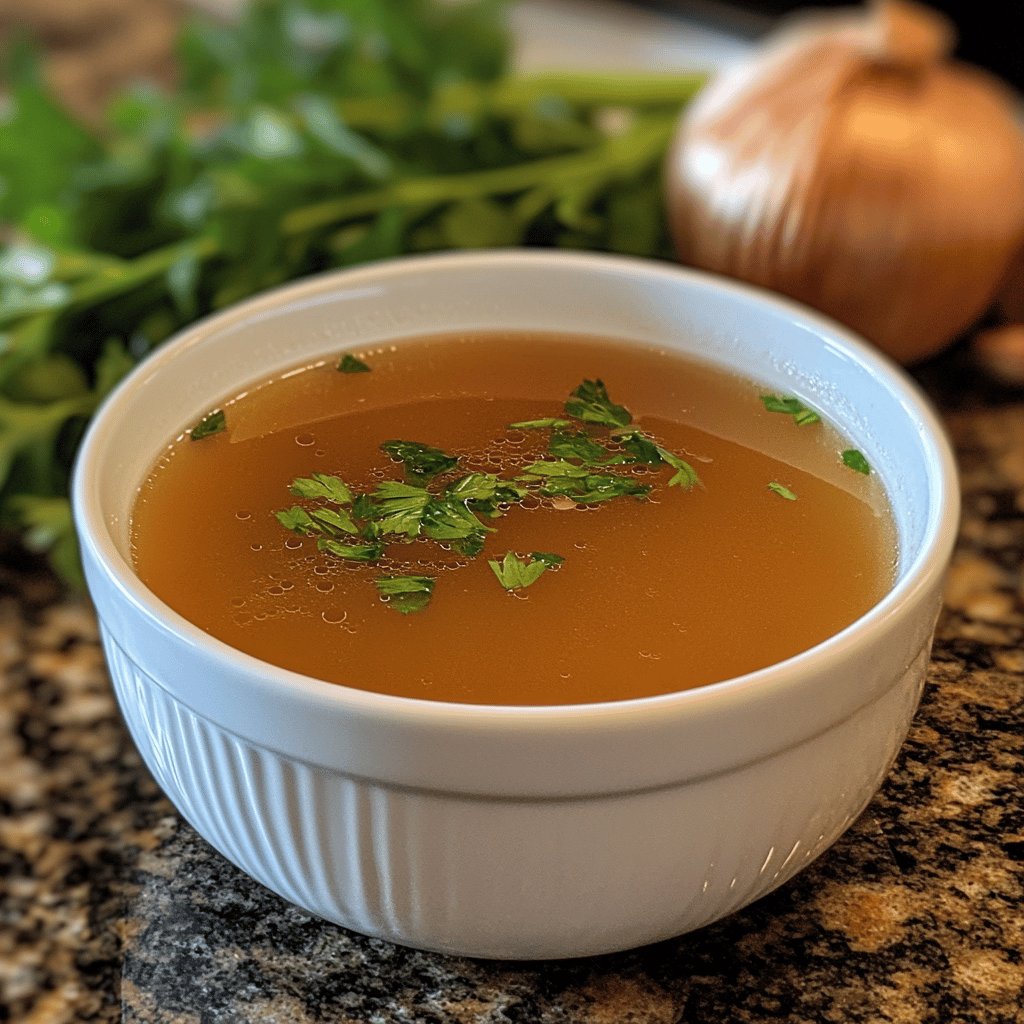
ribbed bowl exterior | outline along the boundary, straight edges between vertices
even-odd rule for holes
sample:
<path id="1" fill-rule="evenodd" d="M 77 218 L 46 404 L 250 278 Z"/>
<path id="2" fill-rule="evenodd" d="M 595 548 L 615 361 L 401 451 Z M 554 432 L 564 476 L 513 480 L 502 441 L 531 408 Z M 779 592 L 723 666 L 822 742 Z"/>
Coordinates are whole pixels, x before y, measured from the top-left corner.
<path id="1" fill-rule="evenodd" d="M 139 666 L 105 627 L 102 634 L 114 686 L 128 727 L 148 768 L 187 820 L 223 855 L 273 892 L 317 915 L 360 932 L 416 947 L 483 957 L 532 959 L 596 954 L 655 941 L 700 927 L 741 908 L 787 880 L 839 838 L 875 792 L 902 742 L 920 695 L 928 653 L 926 648 L 886 693 L 825 733 L 737 770 L 673 786 L 600 797 L 537 800 L 466 795 L 387 786 L 302 762 L 238 737 L 187 707 Z"/>

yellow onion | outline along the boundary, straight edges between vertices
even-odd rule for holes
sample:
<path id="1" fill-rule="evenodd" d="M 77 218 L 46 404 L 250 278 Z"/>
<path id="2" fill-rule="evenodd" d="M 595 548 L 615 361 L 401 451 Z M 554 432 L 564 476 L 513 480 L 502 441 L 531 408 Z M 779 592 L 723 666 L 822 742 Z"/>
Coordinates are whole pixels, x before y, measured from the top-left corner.
<path id="1" fill-rule="evenodd" d="M 667 163 L 666 194 L 674 239 L 681 260 L 782 292 L 836 317 L 906 363 L 938 350 L 969 326 L 991 303 L 1024 234 L 1024 141 L 1012 95 L 990 76 L 947 58 L 955 37 L 947 20 L 926 8 L 893 0 L 846 12 L 806 16 L 768 41 L 760 54 L 713 82 L 684 115 Z"/>

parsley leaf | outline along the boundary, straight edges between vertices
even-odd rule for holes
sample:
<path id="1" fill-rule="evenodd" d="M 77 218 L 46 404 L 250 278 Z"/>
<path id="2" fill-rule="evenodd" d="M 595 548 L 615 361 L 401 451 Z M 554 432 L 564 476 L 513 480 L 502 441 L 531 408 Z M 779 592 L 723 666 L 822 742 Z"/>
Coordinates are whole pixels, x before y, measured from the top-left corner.
<path id="1" fill-rule="evenodd" d="M 336 368 L 339 372 L 347 374 L 367 373 L 371 371 L 371 367 L 361 360 L 350 354 L 346 353 L 341 358 Z"/>
<path id="2" fill-rule="evenodd" d="M 343 544 L 331 538 L 322 537 L 317 540 L 318 550 L 327 552 L 343 559 L 360 562 L 371 562 L 379 560 L 384 553 L 384 544 Z"/>
<path id="3" fill-rule="evenodd" d="M 554 567 L 559 565 L 565 561 L 564 557 L 557 554 L 545 552 L 536 552 L 531 552 L 530 557 L 536 561 L 540 561 L 550 567 Z"/>
<path id="4" fill-rule="evenodd" d="M 631 430 L 617 435 L 627 454 L 618 460 L 629 464 L 668 465 L 678 471 L 669 479 L 668 486 L 679 486 L 689 490 L 700 482 L 698 474 L 690 463 L 655 442 L 639 430 Z"/>
<path id="5" fill-rule="evenodd" d="M 306 510 L 297 505 L 289 509 L 274 512 L 275 517 L 282 526 L 292 532 L 305 536 L 317 532 L 317 527 Z"/>
<path id="6" fill-rule="evenodd" d="M 549 461 L 541 460 L 533 463 L 524 470 L 520 479 L 529 479 L 559 477 L 582 478 L 587 476 L 589 471 L 586 467 L 578 466 L 564 460 Z"/>
<path id="7" fill-rule="evenodd" d="M 485 541 L 485 534 L 481 532 L 471 534 L 464 538 L 454 540 L 452 543 L 452 550 L 467 557 L 474 558 L 482 552 Z"/>
<path id="8" fill-rule="evenodd" d="M 763 393 L 760 397 L 766 411 L 791 415 L 797 425 L 810 425 L 820 421 L 820 416 L 794 397 L 787 397 Z"/>
<path id="9" fill-rule="evenodd" d="M 562 561 L 560 556 L 543 553 L 537 553 L 530 556 L 530 560 L 523 559 L 510 550 L 501 561 L 489 560 L 488 564 L 504 589 L 508 591 L 523 589 L 535 583 L 549 567 Z"/>
<path id="10" fill-rule="evenodd" d="M 404 463 L 407 480 L 414 483 L 424 483 L 435 476 L 455 469 L 458 464 L 458 459 L 445 453 L 439 449 L 416 442 L 399 440 L 390 440 L 382 443 L 379 448 L 393 459 Z"/>
<path id="11" fill-rule="evenodd" d="M 483 526 L 471 510 L 462 502 L 455 500 L 436 499 L 429 502 L 424 509 L 422 519 L 422 532 L 431 540 L 449 540 L 464 539 L 476 534 L 492 532 L 492 528 Z"/>
<path id="12" fill-rule="evenodd" d="M 372 496 L 368 494 L 359 494 L 352 503 L 352 512 L 353 516 L 359 519 L 372 520 L 377 513 L 377 506 Z"/>
<path id="13" fill-rule="evenodd" d="M 419 535 L 424 512 L 432 497 L 429 491 L 421 487 L 393 481 L 385 481 L 379 485 L 373 496 L 375 502 L 374 519 L 377 529 L 382 533 L 403 534 L 411 538 Z"/>
<path id="14" fill-rule="evenodd" d="M 387 607 L 405 615 L 423 610 L 430 602 L 435 583 L 432 577 L 409 575 L 405 576 L 381 577 L 374 581 L 381 598 L 387 598 Z"/>
<path id="15" fill-rule="evenodd" d="M 360 532 L 359 528 L 345 510 L 318 508 L 309 513 L 310 518 L 323 527 L 328 534 L 343 534 L 354 535 Z"/>
<path id="16" fill-rule="evenodd" d="M 551 462 L 540 461 L 529 466 L 524 475 L 525 479 L 540 478 L 544 481 L 540 489 L 541 495 L 548 497 L 567 496 L 582 504 L 594 504 L 627 496 L 642 498 L 650 492 L 651 486 L 626 477 L 609 474 L 595 474 L 585 467 L 575 466 L 565 461 Z"/>
<path id="17" fill-rule="evenodd" d="M 554 418 L 543 418 L 534 420 L 520 421 L 515 423 L 509 424 L 509 429 L 527 430 L 538 429 L 560 429 L 572 425 L 570 420 Z"/>
<path id="18" fill-rule="evenodd" d="M 620 441 L 626 453 L 626 457 L 622 461 L 634 464 L 643 464 L 654 465 L 661 464 L 663 460 L 659 452 L 658 446 L 640 431 L 634 430 L 619 436 Z"/>
<path id="19" fill-rule="evenodd" d="M 308 478 L 296 478 L 291 484 L 289 489 L 292 494 L 298 497 L 312 499 L 325 499 L 339 505 L 346 505 L 351 504 L 353 497 L 351 491 L 338 477 L 320 473 L 314 473 Z"/>
<path id="20" fill-rule="evenodd" d="M 595 441 L 582 431 L 570 432 L 558 428 L 551 437 L 548 448 L 550 454 L 560 459 L 577 459 L 586 465 L 600 465 L 609 461 L 609 454 L 606 449 Z"/>
<path id="21" fill-rule="evenodd" d="M 797 496 L 793 491 L 776 481 L 772 481 L 767 485 L 768 489 L 786 500 L 793 501 L 797 500 Z"/>
<path id="22" fill-rule="evenodd" d="M 463 501 L 489 501 L 495 497 L 500 481 L 497 475 L 477 472 L 469 474 L 456 480 L 447 487 L 445 493 L 450 498 Z"/>
<path id="23" fill-rule="evenodd" d="M 677 471 L 669 480 L 668 486 L 679 486 L 688 490 L 700 482 L 697 473 L 689 463 L 661 446 L 655 446 L 662 460 Z"/>
<path id="24" fill-rule="evenodd" d="M 870 474 L 871 468 L 866 458 L 860 451 L 853 449 L 847 449 L 841 453 L 842 462 L 849 468 L 859 473 L 866 475 Z"/>
<path id="25" fill-rule="evenodd" d="M 224 411 L 219 409 L 210 412 L 203 417 L 189 432 L 192 441 L 197 441 L 223 432 L 226 428 L 226 419 Z"/>
<path id="26" fill-rule="evenodd" d="M 613 428 L 625 426 L 631 422 L 632 416 L 628 409 L 611 401 L 603 381 L 598 380 L 584 380 L 572 393 L 570 398 L 565 404 L 565 410 L 568 415 L 580 420 Z"/>

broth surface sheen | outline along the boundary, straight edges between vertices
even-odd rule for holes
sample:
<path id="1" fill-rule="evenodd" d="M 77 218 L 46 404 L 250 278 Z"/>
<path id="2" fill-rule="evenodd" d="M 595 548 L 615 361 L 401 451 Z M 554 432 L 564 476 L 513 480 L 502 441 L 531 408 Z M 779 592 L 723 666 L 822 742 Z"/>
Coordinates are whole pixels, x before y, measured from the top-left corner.
<path id="1" fill-rule="evenodd" d="M 323 680 L 400 696 L 475 704 L 548 705 L 623 700 L 702 686 L 771 665 L 822 642 L 868 611 L 892 585 L 897 561 L 895 531 L 883 488 L 874 474 L 865 476 L 844 466 L 838 454 L 850 445 L 826 422 L 799 427 L 791 416 L 766 411 L 759 396 L 771 390 L 664 350 L 588 337 L 477 332 L 403 341 L 353 352 L 371 372 L 340 373 L 335 359 L 295 369 L 248 389 L 224 405 L 227 430 L 195 442 L 185 433 L 170 445 L 140 489 L 132 519 L 132 552 L 138 576 L 164 603 L 213 636 L 264 661 Z M 655 486 L 647 500 L 625 497 L 588 507 L 564 498 L 530 499 L 493 522 L 482 553 L 470 559 L 423 538 L 390 546 L 381 565 L 353 564 L 316 550 L 316 541 L 286 532 L 273 513 L 300 502 L 287 491 L 292 480 L 316 472 L 336 475 L 355 490 L 373 490 L 382 480 L 403 480 L 403 469 L 378 447 L 389 438 L 423 442 L 459 458 L 459 474 L 477 471 L 511 477 L 547 454 L 548 430 L 509 430 L 511 422 L 565 416 L 564 402 L 580 381 L 599 378 L 645 433 L 694 465 L 702 483 L 690 490 L 666 485 L 672 471 L 661 467 L 619 467 L 618 473 Z M 555 552 L 566 560 L 524 590 L 505 591 L 487 563 L 508 553 Z M 424 611 L 402 616 L 382 601 L 372 581 L 380 575 L 434 576 L 432 600 Z M 798 497 L 791 501 L 768 488 L 775 481 Z"/>

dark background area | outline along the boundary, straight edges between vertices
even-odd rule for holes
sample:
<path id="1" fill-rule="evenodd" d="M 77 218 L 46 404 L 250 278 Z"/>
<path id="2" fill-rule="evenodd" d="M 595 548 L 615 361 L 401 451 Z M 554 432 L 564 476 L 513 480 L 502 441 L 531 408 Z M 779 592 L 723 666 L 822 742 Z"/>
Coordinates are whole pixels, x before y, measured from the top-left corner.
<path id="1" fill-rule="evenodd" d="M 1019 26 L 1024 10 L 1023 0 L 931 0 L 929 5 L 946 13 L 957 24 L 960 42 L 956 53 L 963 59 L 990 69 L 1024 91 L 1024 44 Z M 781 16 L 798 9 L 851 6 L 850 0 L 818 0 L 812 3 L 795 2 L 791 0 L 636 0 L 644 5 L 678 13 L 750 36 L 756 36 L 771 28 Z"/>

